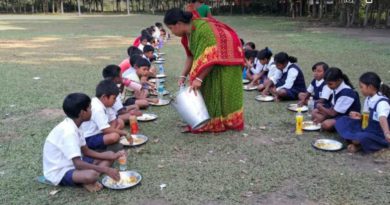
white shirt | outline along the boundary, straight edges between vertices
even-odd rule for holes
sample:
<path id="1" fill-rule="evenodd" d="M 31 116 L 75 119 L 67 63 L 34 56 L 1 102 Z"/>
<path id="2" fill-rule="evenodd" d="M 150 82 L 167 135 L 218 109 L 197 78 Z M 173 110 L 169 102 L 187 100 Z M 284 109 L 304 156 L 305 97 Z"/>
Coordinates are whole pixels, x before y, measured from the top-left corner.
<path id="1" fill-rule="evenodd" d="M 292 64 L 289 62 L 285 68 L 282 70 L 283 74 L 287 72 L 287 77 L 285 82 L 284 85 L 281 86 L 276 89 L 278 91 L 284 88 L 285 89 L 291 89 L 299 73 L 295 68 L 288 69 Z"/>
<path id="2" fill-rule="evenodd" d="M 382 117 L 388 117 L 390 113 L 390 107 L 389 103 L 385 101 L 380 101 L 382 102 L 379 102 L 375 111 L 374 110 L 373 118 L 375 121 L 379 121 L 379 118 Z M 369 108 L 374 109 L 375 106 L 380 99 L 386 98 L 386 97 L 376 94 L 375 96 L 369 97 L 366 98 L 364 104 L 363 112 L 368 112 L 369 114 Z"/>
<path id="3" fill-rule="evenodd" d="M 354 98 L 347 96 L 340 96 L 335 103 L 335 95 L 339 93 L 342 90 L 346 88 L 352 89 L 351 88 L 351 87 L 345 84 L 344 81 L 343 81 L 338 88 L 337 88 L 333 91 L 333 95 L 334 95 L 332 99 L 333 109 L 337 112 L 343 114 L 345 114 L 350 107 L 353 103 L 354 102 Z"/>
<path id="4" fill-rule="evenodd" d="M 118 111 L 122 109 L 124 107 L 122 103 L 122 98 L 121 93 L 119 93 L 113 106 L 112 105 L 112 109 L 115 111 L 115 115 L 116 115 Z"/>
<path id="5" fill-rule="evenodd" d="M 137 83 L 140 83 L 140 79 L 136 72 L 136 70 L 132 67 L 131 67 L 122 74 L 122 78 L 125 78 Z"/>
<path id="6" fill-rule="evenodd" d="M 106 108 L 100 100 L 96 97 L 93 97 L 91 103 L 91 107 L 92 113 L 91 120 L 83 123 L 82 122 L 81 129 L 83 132 L 84 137 L 87 138 L 94 135 L 102 133 L 102 129 L 103 130 L 110 127 L 109 121 L 110 122 L 117 118 L 114 116 L 112 108 Z"/>
<path id="7" fill-rule="evenodd" d="M 140 49 L 143 53 L 143 50 L 144 46 L 141 42 L 138 47 L 138 49 Z"/>
<path id="8" fill-rule="evenodd" d="M 45 178 L 55 185 L 58 185 L 64 176 L 66 172 L 72 169 L 75 169 L 72 159 L 76 157 L 82 157 L 81 147 L 86 145 L 86 143 L 81 130 L 77 127 L 73 120 L 69 118 L 66 118 L 51 131 L 46 139 L 43 150 L 43 170 Z"/>
<path id="9" fill-rule="evenodd" d="M 250 69 L 252 73 L 256 75 L 257 74 L 262 73 L 260 72 L 265 71 L 266 65 L 262 65 L 260 62 L 261 61 L 257 59 L 259 58 L 255 58 L 254 63 L 257 66 L 250 68 L 252 69 Z"/>
<path id="10" fill-rule="evenodd" d="M 161 34 L 160 29 L 156 26 L 154 26 L 154 32 L 152 36 L 156 39 L 159 39 Z"/>
<path id="11" fill-rule="evenodd" d="M 326 85 L 325 84 L 321 92 L 320 93 L 320 97 L 321 99 L 325 99 L 328 100 L 332 94 L 332 90 Z M 314 88 L 311 83 L 307 89 L 307 92 L 311 94 L 312 95 L 314 95 Z M 316 80 L 315 83 L 318 88 L 324 81 L 324 79 L 319 80 L 321 81 Z"/>
<path id="12" fill-rule="evenodd" d="M 281 78 L 282 74 L 282 73 L 276 66 L 274 62 L 274 60 L 272 57 L 269 62 L 266 66 L 266 70 L 268 71 L 267 77 L 276 85 L 277 81 Z"/>

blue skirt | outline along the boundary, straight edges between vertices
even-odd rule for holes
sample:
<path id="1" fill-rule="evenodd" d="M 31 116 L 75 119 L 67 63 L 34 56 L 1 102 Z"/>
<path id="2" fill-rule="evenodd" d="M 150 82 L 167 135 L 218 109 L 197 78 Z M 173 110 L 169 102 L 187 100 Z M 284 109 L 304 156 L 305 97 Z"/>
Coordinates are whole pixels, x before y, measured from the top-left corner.
<path id="1" fill-rule="evenodd" d="M 352 119 L 348 116 L 340 116 L 336 121 L 335 128 L 338 133 L 343 139 L 347 140 L 358 141 L 361 146 L 363 151 L 368 153 L 377 151 L 389 147 L 389 143 L 386 140 L 383 134 L 379 134 L 383 130 L 376 130 L 372 132 L 368 129 L 363 130 L 361 126 L 362 126 L 361 120 Z"/>

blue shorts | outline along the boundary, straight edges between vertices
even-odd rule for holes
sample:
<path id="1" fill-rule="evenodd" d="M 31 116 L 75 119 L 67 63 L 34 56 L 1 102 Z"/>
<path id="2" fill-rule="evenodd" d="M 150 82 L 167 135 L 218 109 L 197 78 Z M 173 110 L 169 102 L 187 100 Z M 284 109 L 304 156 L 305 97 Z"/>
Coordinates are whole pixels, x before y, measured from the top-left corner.
<path id="1" fill-rule="evenodd" d="M 300 91 L 297 90 L 293 88 L 291 89 L 281 88 L 285 90 L 286 90 L 287 96 L 282 99 L 287 100 L 298 100 L 298 96 Z"/>
<path id="2" fill-rule="evenodd" d="M 59 184 L 59 185 L 64 186 L 79 186 L 80 184 L 74 182 L 72 177 L 75 170 L 76 169 L 72 169 L 68 171 L 67 171 L 61 180 Z M 93 164 L 94 160 L 94 159 L 87 157 L 82 157 L 82 159 L 85 163 L 86 162 L 90 164 Z"/>
<path id="3" fill-rule="evenodd" d="M 86 138 L 86 143 L 89 148 L 93 150 L 101 150 L 106 149 L 107 146 L 104 143 L 104 138 L 103 140 L 104 135 L 103 133 L 99 133 L 101 134 L 94 135 Z"/>

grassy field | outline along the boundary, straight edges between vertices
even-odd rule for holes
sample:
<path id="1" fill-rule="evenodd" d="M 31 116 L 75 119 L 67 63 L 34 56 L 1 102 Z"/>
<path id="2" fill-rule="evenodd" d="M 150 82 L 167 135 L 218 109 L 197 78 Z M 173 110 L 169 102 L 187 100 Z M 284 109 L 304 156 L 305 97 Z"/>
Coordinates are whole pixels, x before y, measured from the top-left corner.
<path id="1" fill-rule="evenodd" d="M 42 174 L 42 147 L 47 134 L 63 117 L 61 107 L 64 96 L 71 92 L 84 92 L 92 96 L 96 84 L 101 78 L 101 70 L 105 65 L 118 63 L 127 56 L 126 49 L 142 28 L 162 20 L 162 16 L 99 16 L 95 17 L 49 16 L 0 16 L 0 70 L 1 74 L 0 89 L 0 204 L 211 204 L 390 204 L 390 151 L 378 153 L 373 155 L 349 154 L 344 150 L 336 153 L 327 153 L 315 150 L 310 146 L 313 140 L 320 137 L 337 138 L 336 134 L 313 132 L 298 136 L 294 135 L 294 114 L 286 110 L 287 103 L 259 103 L 254 100 L 255 92 L 245 92 L 245 112 L 246 122 L 245 131 L 216 134 L 186 135 L 180 133 L 179 119 L 172 107 L 151 108 L 147 111 L 157 113 L 160 119 L 152 123 L 140 125 L 141 131 L 152 139 L 144 146 L 131 151 L 129 167 L 143 174 L 142 185 L 126 191 L 113 191 L 106 189 L 97 193 L 88 193 L 80 188 L 53 187 L 36 183 L 35 177 Z M 365 71 L 374 71 L 379 73 L 385 82 L 390 82 L 390 43 L 373 43 L 342 35 L 308 29 L 302 24 L 282 18 L 248 17 L 220 17 L 221 20 L 233 26 L 246 41 L 254 41 L 259 48 L 269 46 L 274 52 L 285 51 L 297 57 L 304 70 L 307 82 L 311 79 L 311 65 L 318 61 L 323 61 L 343 69 L 357 86 L 357 78 Z M 163 49 L 167 54 L 166 70 L 169 76 L 167 90 L 176 91 L 176 81 L 186 57 L 176 37 Z M 61 191 L 53 196 L 48 193 L 56 189 Z M 165 189 L 159 190 L 162 183 L 167 184 Z"/>

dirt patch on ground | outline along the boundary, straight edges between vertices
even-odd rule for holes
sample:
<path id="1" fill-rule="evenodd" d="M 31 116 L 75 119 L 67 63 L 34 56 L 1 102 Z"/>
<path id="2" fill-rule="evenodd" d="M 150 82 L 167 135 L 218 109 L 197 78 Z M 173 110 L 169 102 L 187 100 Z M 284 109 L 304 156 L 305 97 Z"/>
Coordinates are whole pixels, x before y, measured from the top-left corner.
<path id="1" fill-rule="evenodd" d="M 352 28 L 348 28 L 326 27 L 310 27 L 308 28 L 303 29 L 305 30 L 314 33 L 337 33 L 349 38 L 354 38 L 362 40 L 376 43 L 381 44 L 386 43 L 390 43 L 390 29 L 372 29 Z"/>
<path id="2" fill-rule="evenodd" d="M 62 109 L 52 109 L 46 108 L 26 115 L 16 116 L 12 116 L 1 120 L 1 123 L 5 125 L 9 124 L 13 124 L 18 122 L 19 121 L 23 121 L 27 119 L 30 119 L 34 117 L 36 118 L 36 117 L 47 120 L 47 121 L 56 119 L 61 117 L 65 117 L 65 115 Z"/>
<path id="3" fill-rule="evenodd" d="M 0 135 L 0 142 L 6 142 L 20 137 L 16 132 L 8 131 L 6 132 L 1 132 Z"/>
<path id="4" fill-rule="evenodd" d="M 242 194 L 242 197 L 248 197 L 249 199 L 248 200 L 249 204 L 253 204 L 276 205 L 314 205 L 318 204 L 318 202 L 310 201 L 304 193 L 298 186 L 298 182 L 293 180 L 288 180 L 283 183 L 282 184 L 276 191 L 268 193 L 264 195 L 259 194 L 257 195 L 253 195 L 252 197 L 252 192 L 247 192 Z"/>
<path id="5" fill-rule="evenodd" d="M 150 199 L 152 200 L 146 200 L 140 201 L 136 204 L 143 205 L 169 205 L 172 204 L 167 201 L 163 199 L 152 199 L 154 200 Z"/>
<path id="6" fill-rule="evenodd" d="M 60 117 L 64 117 L 65 115 L 62 109 L 50 109 L 46 108 L 34 113 L 30 114 L 38 117 L 41 118 L 43 118 L 49 120 L 55 119 Z"/>
<path id="7" fill-rule="evenodd" d="M 86 39 L 86 40 L 83 47 L 85 48 L 94 49 L 99 48 L 118 47 L 128 46 L 134 39 L 121 36 L 99 36 L 101 37 L 94 38 L 90 38 Z"/>
<path id="8" fill-rule="evenodd" d="M 13 30 L 26 30 L 25 28 L 19 27 L 14 26 L 6 22 L 0 22 L 0 31 Z"/>

